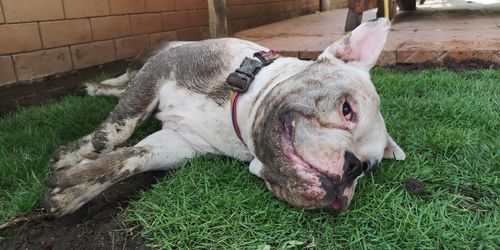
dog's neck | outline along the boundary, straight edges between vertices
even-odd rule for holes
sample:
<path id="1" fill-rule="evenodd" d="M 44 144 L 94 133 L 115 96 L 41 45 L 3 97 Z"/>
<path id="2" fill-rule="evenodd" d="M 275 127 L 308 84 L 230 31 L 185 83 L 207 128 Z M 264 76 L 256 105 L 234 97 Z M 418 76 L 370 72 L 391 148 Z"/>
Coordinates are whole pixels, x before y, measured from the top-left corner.
<path id="1" fill-rule="evenodd" d="M 261 69 L 250 86 L 247 92 L 240 97 L 238 103 L 238 114 L 236 118 L 240 128 L 242 137 L 251 153 L 255 156 L 255 147 L 252 135 L 253 123 L 258 108 L 269 92 L 275 87 L 281 87 L 279 85 L 285 80 L 302 71 L 306 67 L 315 61 L 305 61 L 294 58 L 285 57 L 277 59 L 271 64 Z"/>

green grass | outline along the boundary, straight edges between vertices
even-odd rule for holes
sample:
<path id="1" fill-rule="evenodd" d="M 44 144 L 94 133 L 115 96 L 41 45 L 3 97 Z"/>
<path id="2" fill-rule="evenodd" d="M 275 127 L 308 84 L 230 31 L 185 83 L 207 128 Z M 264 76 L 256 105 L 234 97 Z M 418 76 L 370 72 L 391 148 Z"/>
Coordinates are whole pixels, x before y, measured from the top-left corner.
<path id="1" fill-rule="evenodd" d="M 165 248 L 178 248 L 289 249 L 315 248 L 322 249 L 383 249 L 387 248 L 420 249 L 448 248 L 453 249 L 500 249 L 500 137 L 499 133 L 500 115 L 500 72 L 492 70 L 475 71 L 458 73 L 436 70 L 413 73 L 397 73 L 385 70 L 375 70 L 372 77 L 382 99 L 382 111 L 389 131 L 406 153 L 408 158 L 404 162 L 384 161 L 378 170 L 360 181 L 353 203 L 347 212 L 336 216 L 317 211 L 313 212 L 295 209 L 276 199 L 267 190 L 263 182 L 249 173 L 246 164 L 223 157 L 201 157 L 194 159 L 146 192 L 128 208 L 126 225 L 134 227 L 139 223 L 143 235 L 150 239 L 151 244 Z M 26 109 L 0 121 L 0 221 L 5 221 L 22 212 L 30 211 L 38 206 L 48 169 L 51 152 L 58 146 L 88 133 L 106 116 L 115 103 L 114 99 L 84 97 L 68 97 L 61 101 L 35 108 Z M 409 177 L 430 182 L 426 187 L 427 194 L 418 197 L 406 191 L 405 182 Z M 134 138 L 134 142 L 157 127 L 157 123 L 148 123 Z"/>
<path id="2" fill-rule="evenodd" d="M 69 97 L 60 101 L 39 107 L 23 109 L 17 113 L 0 120 L 0 222 L 4 222 L 19 213 L 31 211 L 38 205 L 43 191 L 43 187 L 48 175 L 50 157 L 53 151 L 58 147 L 90 132 L 104 118 L 115 103 L 109 99 L 88 97 L 84 98 L 76 97 Z"/>
<path id="3" fill-rule="evenodd" d="M 93 131 L 107 116 L 116 104 L 117 100 L 113 98 L 97 97 L 77 97 L 69 96 L 62 100 L 38 107 L 25 108 L 0 120 L 0 224 L 21 213 L 29 212 L 38 207 L 43 193 L 43 188 L 48 175 L 51 155 L 59 146 L 77 139 Z M 147 121 L 134 135 L 130 143 L 136 142 L 150 132 L 155 130 L 159 127 L 155 122 Z"/>

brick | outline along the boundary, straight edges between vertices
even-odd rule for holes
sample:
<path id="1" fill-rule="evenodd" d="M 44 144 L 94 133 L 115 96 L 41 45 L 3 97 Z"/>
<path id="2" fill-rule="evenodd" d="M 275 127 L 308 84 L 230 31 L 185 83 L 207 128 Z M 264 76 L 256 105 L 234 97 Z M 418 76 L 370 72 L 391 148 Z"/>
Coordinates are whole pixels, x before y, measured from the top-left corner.
<path id="1" fill-rule="evenodd" d="M 500 61 L 500 51 L 484 50 L 477 50 L 469 48 L 465 46 L 462 48 L 453 48 L 449 50 L 435 49 L 437 50 L 402 50 L 397 52 L 397 57 L 398 63 L 420 63 L 429 62 L 440 65 L 444 65 L 458 63 L 470 60 L 475 59 L 498 64 Z"/>
<path id="2" fill-rule="evenodd" d="M 40 23 L 40 30 L 44 47 L 45 48 L 49 48 L 62 46 L 66 45 L 84 43 L 92 41 L 92 33 L 90 25 L 90 21 L 87 19 L 77 19 L 75 20 L 53 21 Z"/>
<path id="3" fill-rule="evenodd" d="M 307 0 L 307 6 L 310 8 L 314 8 L 312 9 L 318 10 L 320 5 L 320 1 L 316 0 Z"/>
<path id="4" fill-rule="evenodd" d="M 445 52 L 440 50 L 398 50 L 396 56 L 396 62 L 399 63 L 409 64 L 418 63 L 423 63 L 429 61 L 433 62 L 437 62 L 438 58 L 442 57 Z"/>
<path id="5" fill-rule="evenodd" d="M 46 0 L 42 1 L 38 0 L 3 0 L 2 5 L 4 10 L 6 22 L 11 23 L 16 22 L 20 22 L 37 21 L 46 20 L 63 19 L 64 15 L 63 6 L 61 0 Z"/>
<path id="6" fill-rule="evenodd" d="M 139 36 L 129 37 L 118 39 L 115 40 L 115 45 L 117 56 L 117 60 L 119 60 L 134 57 L 141 53 L 143 50 L 149 47 L 149 35 L 141 35 Z"/>
<path id="7" fill-rule="evenodd" d="M 347 8 L 348 6 L 348 1 L 346 0 L 339 0 L 337 1 L 331 1 L 331 9 Z"/>
<path id="8" fill-rule="evenodd" d="M 282 12 L 289 12 L 295 10 L 294 6 L 291 2 L 289 3 L 285 3 L 281 2 L 279 3 L 273 3 L 262 6 L 257 6 L 255 14 L 259 16 L 264 15 L 269 15 Z"/>
<path id="9" fill-rule="evenodd" d="M 174 0 L 146 0 L 146 8 L 147 12 L 153 12 L 170 11 L 175 10 L 175 7 Z"/>
<path id="10" fill-rule="evenodd" d="M 226 6 L 237 5 L 239 4 L 239 0 L 226 0 Z"/>
<path id="11" fill-rule="evenodd" d="M 396 63 L 396 51 L 384 51 L 386 50 L 382 51 L 378 59 L 376 64 L 382 66 L 388 66 L 395 65 Z"/>
<path id="12" fill-rule="evenodd" d="M 306 60 L 316 60 L 318 57 L 322 52 L 323 51 L 299 51 L 299 59 Z"/>
<path id="13" fill-rule="evenodd" d="M 254 18 L 255 19 L 246 19 L 234 21 L 228 23 L 229 32 L 232 33 L 234 33 L 243 30 L 248 29 L 253 27 L 258 26 L 257 22 L 259 22 L 259 20 Z"/>
<path id="14" fill-rule="evenodd" d="M 130 35 L 131 33 L 130 19 L 128 15 L 121 16 L 116 16 L 93 18 L 91 20 L 91 24 L 94 36 L 94 40 L 103 40 L 112 38 L 116 38 Z"/>
<path id="15" fill-rule="evenodd" d="M 208 1 L 206 0 L 175 0 L 175 9 L 178 10 L 183 10 L 202 9 L 208 9 Z"/>
<path id="16" fill-rule="evenodd" d="M 4 54 L 20 52 L 35 50 L 42 48 L 38 29 L 38 25 L 35 23 L 28 23 L 26 24 L 12 24 L 0 25 L 0 55 Z"/>
<path id="17" fill-rule="evenodd" d="M 301 16 L 311 13 L 306 9 L 301 9 L 303 10 L 298 10 L 288 13 L 286 13 L 278 14 L 282 16 L 281 17 L 279 20 L 275 20 L 277 21 L 285 19 L 287 19 Z M 282 15 L 285 14 L 286 16 Z"/>
<path id="18" fill-rule="evenodd" d="M 0 5 L 0 24 L 3 23 L 5 23 L 4 15 L 3 14 L 3 10 L 1 4 Z"/>
<path id="19" fill-rule="evenodd" d="M 208 10 L 196 10 L 194 11 L 189 11 L 188 14 L 188 25 L 192 27 L 193 26 L 207 26 L 208 24 Z"/>
<path id="20" fill-rule="evenodd" d="M 294 2 L 294 7 L 296 10 L 303 9 L 307 8 L 307 0 L 297 0 L 295 1 Z"/>
<path id="21" fill-rule="evenodd" d="M 116 59 L 114 44 L 112 40 L 107 41 L 97 42 L 92 43 L 79 45 L 71 46 L 71 51 L 74 65 L 75 69 L 79 69 L 110 62 L 115 61 Z"/>
<path id="22" fill-rule="evenodd" d="M 495 64 L 500 64 L 500 50 L 496 49 L 489 49 L 487 50 L 479 50 L 473 51 L 473 55 L 471 59 L 470 57 L 469 60 L 473 59 L 477 59 L 485 61 L 494 63 Z"/>
<path id="23" fill-rule="evenodd" d="M 189 28 L 185 29 L 177 30 L 177 36 L 178 40 L 185 41 L 194 41 L 201 40 L 201 32 L 199 27 L 195 28 Z"/>
<path id="24" fill-rule="evenodd" d="M 267 13 L 266 12 L 266 16 L 268 14 L 284 12 L 291 12 L 297 10 L 293 1 L 287 1 L 289 2 L 285 2 L 273 3 L 272 6 L 267 7 L 272 10 L 271 11 Z"/>
<path id="25" fill-rule="evenodd" d="M 169 32 L 164 32 L 152 34 L 149 35 L 150 45 L 153 46 L 168 41 L 172 41 L 177 40 L 177 35 L 175 31 L 171 31 Z"/>
<path id="26" fill-rule="evenodd" d="M 109 4 L 108 0 L 63 0 L 66 18 L 74 18 L 87 17 L 102 16 L 109 15 L 110 11 Z"/>
<path id="27" fill-rule="evenodd" d="M 293 57 L 298 58 L 299 56 L 299 52 L 297 51 L 279 51 L 280 55 L 284 56 L 285 57 Z"/>
<path id="28" fill-rule="evenodd" d="M 68 46 L 67 47 L 59 48 L 46 50 L 14 55 L 13 57 L 18 78 L 19 81 L 25 81 L 65 72 L 72 70 L 72 65 L 70 53 Z"/>
<path id="29" fill-rule="evenodd" d="M 232 6 L 228 7 L 227 12 L 227 16 L 228 20 L 233 20 L 238 19 L 249 18 L 259 16 L 261 11 L 263 11 L 258 8 L 259 6 L 257 5 L 241 5 L 236 6 Z"/>
<path id="30" fill-rule="evenodd" d="M 187 12 L 181 11 L 183 12 L 171 12 L 163 13 L 163 17 L 164 29 L 166 31 L 174 30 L 187 27 L 188 25 L 188 17 Z"/>
<path id="31" fill-rule="evenodd" d="M 111 13 L 114 14 L 118 14 L 137 13 L 143 13 L 146 11 L 145 0 L 108 0 L 110 1 L 110 5 Z"/>
<path id="32" fill-rule="evenodd" d="M 437 62 L 440 64 L 453 63 L 457 63 L 472 59 L 474 58 L 472 50 L 458 50 L 459 49 L 455 50 L 448 51 L 439 58 L 438 57 Z"/>
<path id="33" fill-rule="evenodd" d="M 0 56 L 0 86 L 9 84 L 13 83 L 17 81 L 12 60 L 13 59 L 9 56 Z"/>
<path id="34" fill-rule="evenodd" d="M 201 36 L 201 40 L 209 39 L 211 38 L 210 35 L 210 31 L 208 26 L 204 26 L 200 28 Z"/>
<path id="35" fill-rule="evenodd" d="M 162 14 L 141 14 L 139 15 L 133 15 L 130 17 L 131 19 L 132 34 L 139 34 L 152 33 L 159 32 L 163 30 L 162 18 Z"/>

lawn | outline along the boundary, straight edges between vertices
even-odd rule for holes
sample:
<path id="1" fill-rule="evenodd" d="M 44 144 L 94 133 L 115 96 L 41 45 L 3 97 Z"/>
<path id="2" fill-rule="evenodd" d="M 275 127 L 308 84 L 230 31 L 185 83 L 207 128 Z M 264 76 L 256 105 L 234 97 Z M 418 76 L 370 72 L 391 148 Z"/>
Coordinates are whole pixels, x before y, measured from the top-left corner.
<path id="1" fill-rule="evenodd" d="M 167 248 L 207 248 L 264 249 L 311 248 L 326 249 L 339 248 L 370 249 L 375 248 L 434 249 L 438 248 L 465 249 L 500 249 L 500 132 L 500 71 L 486 70 L 459 73 L 437 70 L 409 73 L 401 73 L 378 69 L 373 72 L 373 80 L 382 99 L 382 111 L 389 131 L 406 153 L 408 158 L 403 162 L 384 161 L 378 170 L 360 181 L 354 200 L 347 212 L 336 216 L 320 211 L 311 212 L 293 208 L 275 199 L 260 180 L 249 173 L 245 163 L 222 157 L 201 157 L 194 159 L 146 192 L 124 212 L 127 219 L 124 224 L 129 227 L 141 226 L 141 234 L 148 238 L 152 245 Z M 0 121 L 0 223 L 38 207 L 48 172 L 50 155 L 56 147 L 88 133 L 103 120 L 116 103 L 115 99 L 96 97 L 67 97 L 62 100 L 39 107 L 25 109 Z M 425 189 L 418 194 L 410 193 L 405 184 L 409 178 L 424 181 Z M 133 141 L 158 128 L 158 124 L 150 120 L 134 137 Z"/>

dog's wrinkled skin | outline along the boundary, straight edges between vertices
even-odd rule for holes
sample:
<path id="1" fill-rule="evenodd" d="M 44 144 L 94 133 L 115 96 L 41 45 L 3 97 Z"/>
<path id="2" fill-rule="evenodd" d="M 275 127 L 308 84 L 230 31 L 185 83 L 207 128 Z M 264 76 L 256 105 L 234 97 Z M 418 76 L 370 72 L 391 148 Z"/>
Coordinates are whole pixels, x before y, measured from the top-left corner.
<path id="1" fill-rule="evenodd" d="M 120 94 L 122 86 L 127 85 L 116 108 L 97 130 L 81 139 L 60 148 L 53 154 L 52 175 L 48 183 L 45 196 L 45 208 L 57 217 L 73 212 L 111 185 L 140 172 L 179 167 L 185 160 L 198 154 L 220 154 L 251 162 L 250 171 L 263 179 L 276 197 L 296 207 L 312 209 L 323 208 L 338 212 L 347 208 L 352 199 L 357 179 L 376 166 L 384 158 L 404 159 L 405 155 L 387 133 L 379 108 L 379 98 L 369 76 L 369 71 L 375 63 L 386 41 L 390 24 L 385 18 L 362 24 L 349 35 L 328 47 L 316 61 L 303 61 L 293 58 L 280 58 L 259 72 L 247 93 L 243 94 L 238 103 L 238 121 L 245 144 L 241 143 L 233 130 L 230 114 L 229 90 L 225 84 L 226 77 L 237 68 L 245 56 L 251 57 L 254 52 L 267 49 L 256 44 L 236 39 L 222 39 L 197 42 L 177 42 L 163 45 L 145 56 L 150 59 L 135 59 L 136 66 L 130 68 L 127 74 L 102 84 L 112 89 L 98 94 Z M 163 128 L 132 147 L 117 147 L 125 142 L 137 126 L 157 109 L 156 117 L 163 123 Z"/>

